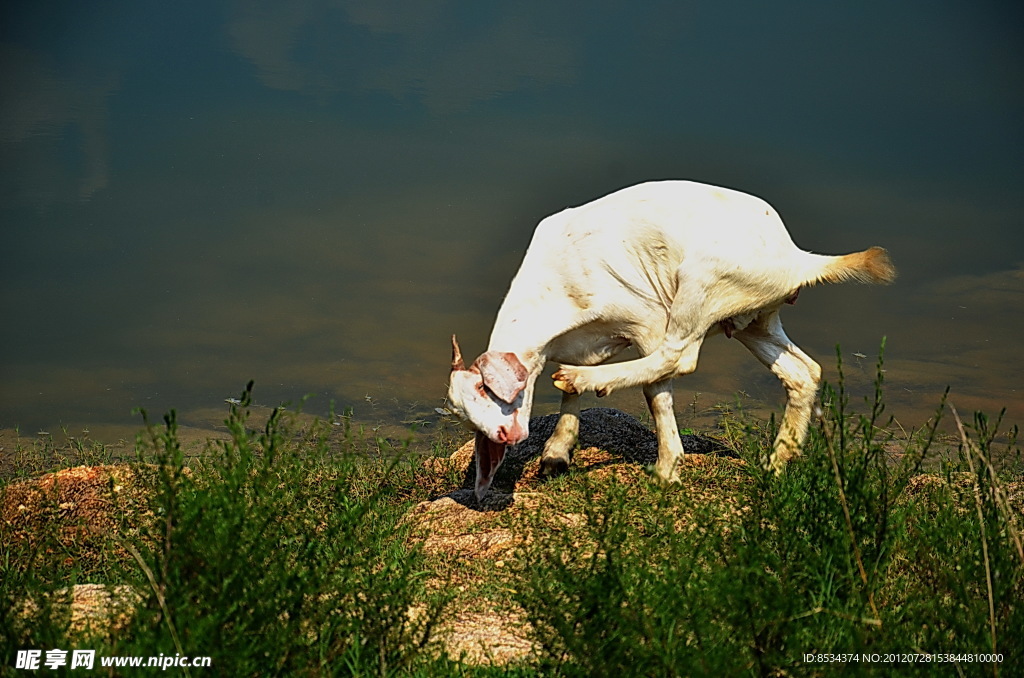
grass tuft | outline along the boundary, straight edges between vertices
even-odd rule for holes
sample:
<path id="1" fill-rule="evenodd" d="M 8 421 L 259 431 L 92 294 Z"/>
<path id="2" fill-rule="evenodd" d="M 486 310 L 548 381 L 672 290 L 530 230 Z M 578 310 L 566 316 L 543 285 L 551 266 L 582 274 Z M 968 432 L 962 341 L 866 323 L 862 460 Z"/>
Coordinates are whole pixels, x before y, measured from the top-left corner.
<path id="1" fill-rule="evenodd" d="M 820 675 L 838 667 L 803 662 L 804 654 L 835 653 L 999 653 L 1001 663 L 961 661 L 960 670 L 995 675 L 1024 664 L 1024 550 L 1020 545 L 1020 469 L 999 475 L 990 459 L 998 426 L 977 417 L 972 441 L 963 427 L 960 462 L 947 465 L 943 477 L 919 473 L 933 451 L 943 405 L 926 430 L 908 437 L 894 455 L 896 439 L 884 417 L 882 361 L 880 357 L 875 390 L 863 413 L 852 413 L 842 379 L 822 392 L 826 407 L 805 448 L 803 457 L 777 478 L 758 470 L 770 433 L 751 429 L 743 447 L 752 481 L 732 485 L 737 510 L 724 516 L 718 506 L 690 502 L 688 485 L 664 492 L 655 490 L 641 503 L 624 488 L 581 486 L 587 504 L 585 528 L 573 533 L 539 533 L 523 552 L 519 603 L 529 612 L 544 668 L 568 675 Z M 859 674 L 931 674 L 935 664 L 852 663 L 845 668 Z"/>
<path id="2" fill-rule="evenodd" d="M 408 503 L 399 497 L 413 479 L 397 470 L 403 460 L 368 459 L 352 450 L 333 450 L 325 427 L 297 438 L 285 410 L 276 409 L 258 431 L 249 425 L 251 383 L 225 420 L 231 439 L 212 443 L 203 456 L 185 461 L 174 411 L 165 416 L 162 425 L 153 425 L 143 412 L 146 430 L 139 438 L 140 463 L 156 470 L 148 476 L 146 518 L 135 534 L 126 534 L 109 546 L 122 556 L 104 583 L 128 583 L 141 597 L 129 624 L 112 637 L 96 639 L 98 654 L 212 656 L 219 675 L 395 675 L 432 656 L 427 651 L 444 597 L 425 591 L 426 571 L 420 549 L 408 540 L 408 530 L 399 522 Z M 15 648 L 81 647 L 82 639 L 66 636 L 67 610 L 45 592 L 53 588 L 55 577 L 42 575 L 38 569 L 10 566 L 27 557 L 42 565 L 39 549 L 5 552 L 6 576 L 0 584 L 0 628 L 3 665 L 13 667 Z M 26 618 L 20 611 L 26 598 L 37 601 L 38 613 Z M 81 570 L 60 573 L 62 584 L 79 584 Z"/>

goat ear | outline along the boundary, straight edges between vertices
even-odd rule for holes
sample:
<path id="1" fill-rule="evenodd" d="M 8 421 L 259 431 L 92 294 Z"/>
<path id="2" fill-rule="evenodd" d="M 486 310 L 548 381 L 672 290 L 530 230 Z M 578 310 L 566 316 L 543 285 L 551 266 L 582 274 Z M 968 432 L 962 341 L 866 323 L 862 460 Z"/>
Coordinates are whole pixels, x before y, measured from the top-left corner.
<path id="1" fill-rule="evenodd" d="M 464 371 L 466 368 L 461 353 L 460 348 L 455 335 L 453 333 L 452 338 L 452 371 Z"/>
<path id="2" fill-rule="evenodd" d="M 480 371 L 484 384 L 500 399 L 509 404 L 513 403 L 526 386 L 528 371 L 514 352 L 504 352 L 488 351 L 477 358 L 474 364 Z"/>

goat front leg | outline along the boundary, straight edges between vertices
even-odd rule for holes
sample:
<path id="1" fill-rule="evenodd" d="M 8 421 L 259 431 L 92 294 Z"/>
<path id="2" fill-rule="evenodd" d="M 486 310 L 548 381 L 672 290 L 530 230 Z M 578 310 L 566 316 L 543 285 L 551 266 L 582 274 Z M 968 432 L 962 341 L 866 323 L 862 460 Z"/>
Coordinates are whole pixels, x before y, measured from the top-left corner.
<path id="1" fill-rule="evenodd" d="M 679 434 L 675 417 L 671 378 L 643 386 L 643 390 L 648 406 L 654 418 L 658 443 L 658 460 L 654 468 L 655 475 L 662 483 L 671 484 L 679 482 L 677 467 L 686 458 Z"/>
<path id="2" fill-rule="evenodd" d="M 540 461 L 540 472 L 542 476 L 551 476 L 563 474 L 568 471 L 570 460 L 570 453 L 577 441 L 579 429 L 580 399 L 578 394 L 563 393 L 560 408 L 560 417 L 552 434 L 546 442 Z"/>

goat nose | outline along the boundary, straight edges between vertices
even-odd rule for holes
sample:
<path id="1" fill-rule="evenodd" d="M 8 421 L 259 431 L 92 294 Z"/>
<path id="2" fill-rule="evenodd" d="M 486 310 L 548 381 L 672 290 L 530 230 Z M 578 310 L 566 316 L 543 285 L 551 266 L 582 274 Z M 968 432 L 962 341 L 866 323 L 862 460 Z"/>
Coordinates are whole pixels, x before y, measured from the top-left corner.
<path id="1" fill-rule="evenodd" d="M 517 444 L 526 438 L 525 433 L 519 425 L 515 424 L 510 432 L 509 428 L 503 425 L 498 428 L 498 434 L 500 441 L 510 445 L 514 445 Z"/>

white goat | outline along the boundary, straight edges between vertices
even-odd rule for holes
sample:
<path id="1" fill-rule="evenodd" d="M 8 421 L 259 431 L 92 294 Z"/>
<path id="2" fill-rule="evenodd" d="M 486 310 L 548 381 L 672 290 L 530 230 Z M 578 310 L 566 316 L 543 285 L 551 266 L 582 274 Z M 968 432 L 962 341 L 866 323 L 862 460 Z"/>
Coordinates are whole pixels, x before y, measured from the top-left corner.
<path id="1" fill-rule="evenodd" d="M 684 455 L 672 403 L 672 378 L 694 372 L 703 339 L 721 333 L 738 339 L 783 382 L 788 398 L 780 430 L 766 467 L 779 472 L 805 441 L 822 369 L 786 337 L 778 314 L 783 303 L 794 303 L 801 287 L 821 282 L 889 283 L 896 273 L 884 248 L 837 256 L 812 254 L 796 247 L 776 211 L 761 199 L 731 190 L 681 180 L 643 183 L 546 218 L 539 225 L 497 317 L 487 350 L 467 369 L 455 336 L 448 399 L 450 409 L 476 430 L 476 496 L 484 498 L 507 448 L 526 439 L 536 380 L 548 359 L 562 364 L 553 377 L 555 386 L 563 391 L 560 420 L 541 457 L 542 474 L 565 472 L 579 429 L 579 394 L 593 390 L 600 396 L 625 387 L 642 386 L 657 429 L 659 456 L 654 473 L 665 482 L 678 482 L 676 467 Z M 633 344 L 642 357 L 621 363 L 600 364 Z"/>

